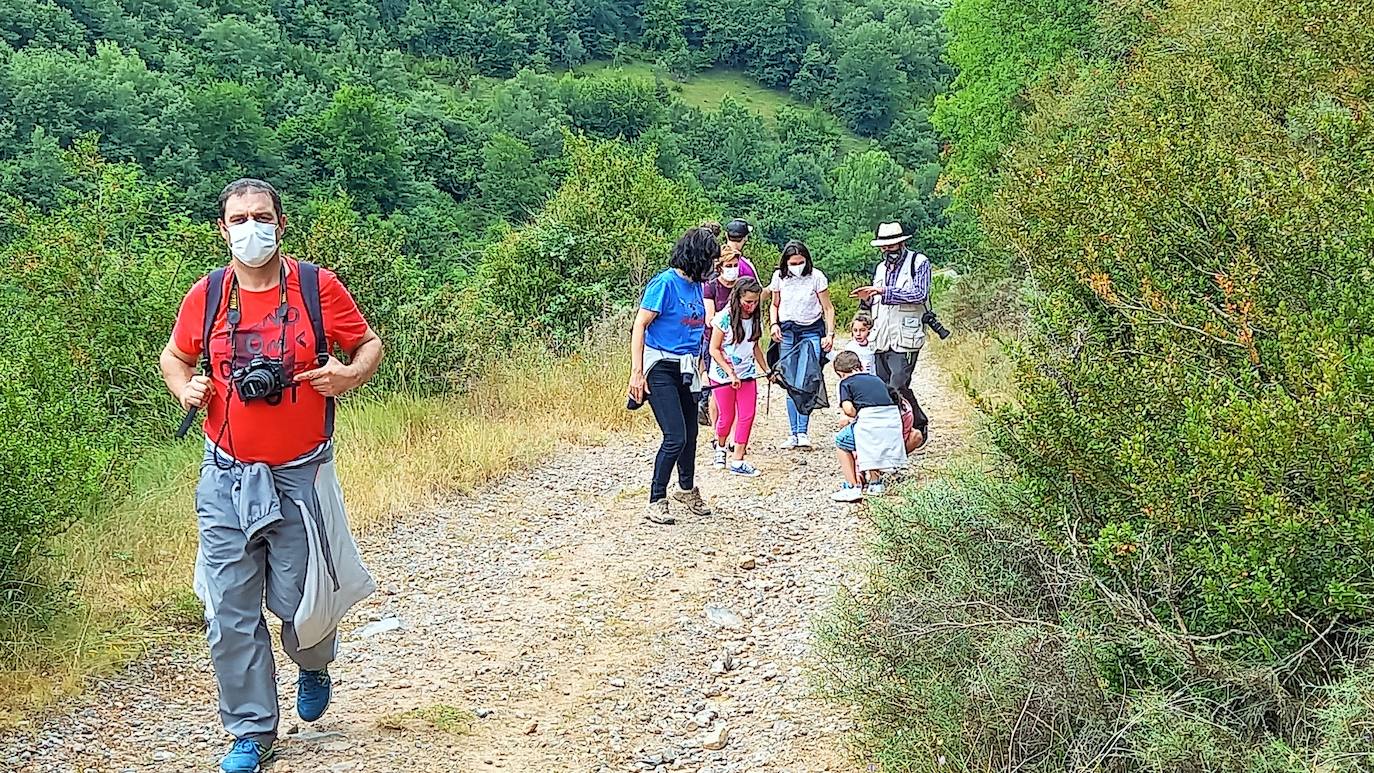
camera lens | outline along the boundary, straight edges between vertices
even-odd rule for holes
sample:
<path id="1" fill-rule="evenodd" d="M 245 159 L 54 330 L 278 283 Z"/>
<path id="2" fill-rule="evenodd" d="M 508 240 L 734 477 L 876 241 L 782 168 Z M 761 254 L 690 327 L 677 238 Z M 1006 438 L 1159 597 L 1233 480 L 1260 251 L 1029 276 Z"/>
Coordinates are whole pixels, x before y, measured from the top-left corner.
<path id="1" fill-rule="evenodd" d="M 286 388 L 284 372 L 280 362 L 263 357 L 256 357 L 245 366 L 232 374 L 235 389 L 244 402 L 265 398 L 269 403 Z"/>

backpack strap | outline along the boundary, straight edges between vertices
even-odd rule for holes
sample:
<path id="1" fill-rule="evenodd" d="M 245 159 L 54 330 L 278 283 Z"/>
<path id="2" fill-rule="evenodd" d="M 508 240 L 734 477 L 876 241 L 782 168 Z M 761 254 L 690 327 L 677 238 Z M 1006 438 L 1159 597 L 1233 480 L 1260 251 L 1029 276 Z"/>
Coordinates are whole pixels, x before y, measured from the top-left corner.
<path id="1" fill-rule="evenodd" d="M 325 331 L 321 302 L 319 283 L 319 267 L 315 264 L 301 260 L 297 265 L 299 272 L 299 278 L 302 297 L 312 327 L 316 356 L 316 366 L 324 365 L 329 359 L 329 346 Z M 326 397 L 325 433 L 326 437 L 332 437 L 335 421 L 335 399 Z"/>
<path id="2" fill-rule="evenodd" d="M 203 321 L 202 354 L 201 359 L 202 368 L 205 376 L 212 376 L 212 366 L 210 358 L 210 344 L 214 322 L 217 316 L 223 297 L 223 290 L 226 268 L 220 267 L 211 272 L 207 279 L 206 290 L 206 300 Z"/>

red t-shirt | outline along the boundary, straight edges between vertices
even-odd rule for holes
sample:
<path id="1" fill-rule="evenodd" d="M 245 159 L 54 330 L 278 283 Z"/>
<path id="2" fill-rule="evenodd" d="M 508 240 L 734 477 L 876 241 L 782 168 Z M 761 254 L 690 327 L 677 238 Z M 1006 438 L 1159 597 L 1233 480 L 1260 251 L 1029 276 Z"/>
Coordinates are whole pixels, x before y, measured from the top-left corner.
<path id="1" fill-rule="evenodd" d="M 287 377 L 315 368 L 315 339 L 300 289 L 297 261 L 286 257 L 287 281 L 286 348 L 281 354 L 281 326 L 278 319 L 280 300 L 279 288 L 253 292 L 240 289 L 241 320 L 237 328 L 233 365 L 226 317 L 232 268 L 225 275 L 225 286 L 211 335 L 211 353 L 213 394 L 208 403 L 203 426 L 208 438 L 241 462 L 278 465 L 300 457 L 325 441 L 325 398 L 307 382 L 295 383 L 283 392 L 281 401 L 273 406 L 260 399 L 246 403 L 235 393 L 232 404 L 226 402 L 232 369 L 245 365 L 257 354 L 283 358 Z M 322 323 L 332 351 L 335 344 L 350 353 L 363 339 L 369 326 L 350 294 L 332 271 L 319 269 Z M 173 342 L 179 350 L 198 359 L 201 355 L 208 276 L 195 283 L 183 301 L 173 330 Z"/>

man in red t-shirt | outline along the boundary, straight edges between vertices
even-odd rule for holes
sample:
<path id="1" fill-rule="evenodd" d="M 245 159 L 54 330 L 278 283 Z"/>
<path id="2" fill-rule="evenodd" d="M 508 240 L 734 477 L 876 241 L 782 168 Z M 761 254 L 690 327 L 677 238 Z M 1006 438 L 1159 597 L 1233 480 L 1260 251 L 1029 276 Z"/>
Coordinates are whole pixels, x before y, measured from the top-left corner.
<path id="1" fill-rule="evenodd" d="M 334 660 L 338 611 L 312 596 L 304 629 L 301 613 L 312 562 L 326 563 L 333 592 L 354 565 L 361 574 L 341 608 L 345 610 L 373 588 L 344 525 L 340 536 L 330 519 L 343 517 L 330 437 L 333 399 L 369 381 L 382 358 L 382 344 L 337 276 L 324 268 L 312 270 L 326 346 L 317 348 L 309 300 L 302 292 L 302 264 L 282 254 L 278 246 L 286 225 L 278 192 L 262 180 L 243 179 L 230 184 L 221 195 L 219 229 L 231 254 L 206 342 L 206 312 L 210 276 L 199 280 L 186 295 L 159 363 L 167 386 L 185 410 L 205 409 L 206 454 L 196 495 L 200 547 L 196 569 L 196 591 L 205 603 L 211 655 L 219 684 L 221 720 L 236 740 L 220 766 L 227 773 L 250 773 L 271 756 L 279 719 L 272 649 L 263 614 L 263 602 L 282 622 L 282 648 L 301 668 L 296 706 L 302 718 L 312 722 L 324 713 L 332 693 L 327 665 Z M 208 349 L 209 374 L 194 373 Z M 315 612 L 328 606 L 324 631 Z M 336 347 L 347 354 L 347 365 L 332 354 Z M 326 362 L 317 363 L 317 349 L 330 352 Z"/>

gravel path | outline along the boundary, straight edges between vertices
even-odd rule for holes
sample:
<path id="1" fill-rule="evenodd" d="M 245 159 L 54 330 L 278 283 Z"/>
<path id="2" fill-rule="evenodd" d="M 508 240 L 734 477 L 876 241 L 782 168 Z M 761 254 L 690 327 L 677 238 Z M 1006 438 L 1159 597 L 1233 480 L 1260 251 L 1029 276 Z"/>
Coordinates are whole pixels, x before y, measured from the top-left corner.
<path id="1" fill-rule="evenodd" d="M 829 440 L 839 424 L 833 411 L 813 417 L 814 452 L 776 451 L 787 424 L 783 399 L 775 388 L 771 414 L 756 424 L 753 459 L 765 475 L 752 481 L 730 478 L 705 464 L 699 481 L 717 514 L 700 520 L 679 511 L 676 527 L 649 526 L 641 517 L 655 442 L 644 436 L 606 447 L 565 449 L 539 468 L 516 474 L 476 495 L 418 513 L 363 540 L 364 555 L 382 588 L 344 623 L 333 705 L 324 719 L 308 727 L 293 717 L 295 668 L 280 656 L 284 731 L 271 773 L 431 771 L 858 771 L 869 767 L 852 759 L 844 745 L 852 720 L 844 709 L 813 696 L 810 620 L 826 609 L 839 585 L 857 585 L 863 572 L 865 527 L 861 510 L 828 500 L 839 479 Z M 212 771 L 227 742 L 217 720 L 213 679 L 203 643 L 146 657 L 60 713 L 0 740 L 0 758 L 19 771 Z M 924 360 L 914 388 L 934 417 L 935 449 L 912 468 L 921 474 L 963 438 L 967 410 Z"/>

